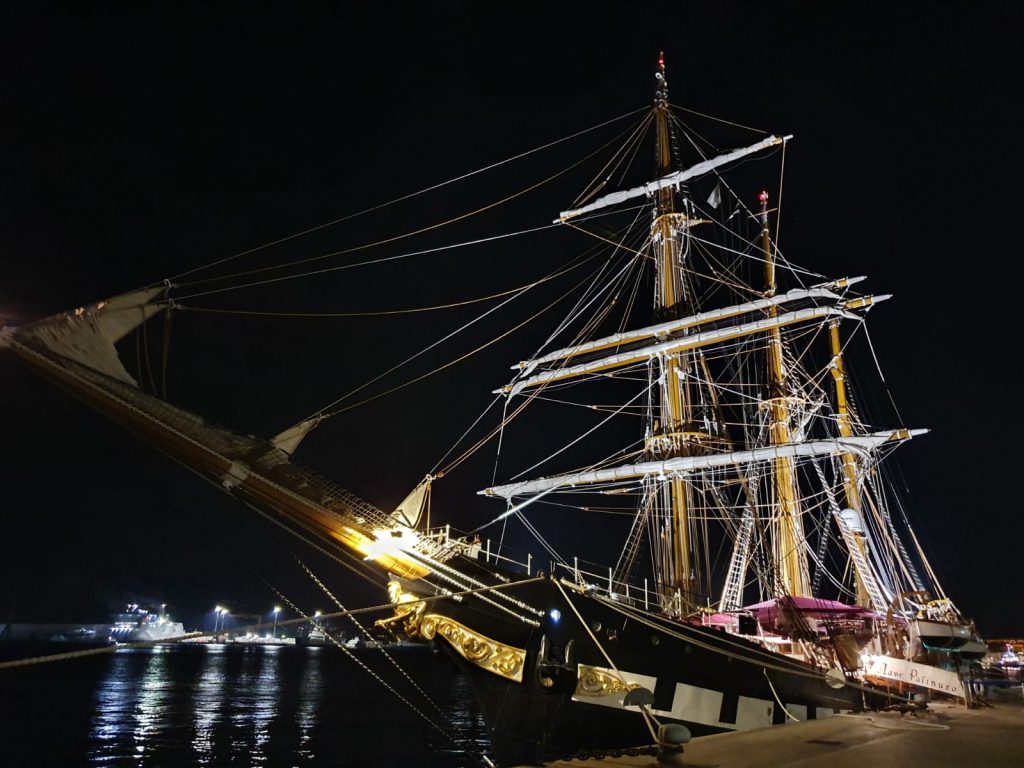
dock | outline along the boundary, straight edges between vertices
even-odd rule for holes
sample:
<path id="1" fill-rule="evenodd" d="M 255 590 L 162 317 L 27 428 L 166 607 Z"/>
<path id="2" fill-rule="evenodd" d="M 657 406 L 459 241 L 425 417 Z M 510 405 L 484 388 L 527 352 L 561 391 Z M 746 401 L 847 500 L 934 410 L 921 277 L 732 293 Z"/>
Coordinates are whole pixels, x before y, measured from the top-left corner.
<path id="1" fill-rule="evenodd" d="M 875 713 L 836 716 L 832 718 L 701 738 L 688 742 L 677 762 L 659 763 L 655 756 L 617 757 L 549 762 L 544 765 L 555 768 L 661 768 L 666 764 L 691 768 L 811 768 L 817 766 L 832 768 L 864 768 L 868 766 L 928 766 L 932 768 L 958 768 L 962 766 L 984 766 L 988 768 L 1019 768 L 1024 765 L 1024 703 L 1018 690 L 1015 696 L 996 699 L 991 707 L 972 709 L 950 704 L 933 704 L 921 714 Z"/>

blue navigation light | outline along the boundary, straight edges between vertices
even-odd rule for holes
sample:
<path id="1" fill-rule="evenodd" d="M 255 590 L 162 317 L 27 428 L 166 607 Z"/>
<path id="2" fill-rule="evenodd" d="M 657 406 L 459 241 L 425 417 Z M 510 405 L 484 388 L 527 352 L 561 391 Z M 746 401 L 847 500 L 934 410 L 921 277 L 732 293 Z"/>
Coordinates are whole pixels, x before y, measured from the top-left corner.
<path id="1" fill-rule="evenodd" d="M 557 609 L 552 609 L 549 613 L 550 619 L 555 623 L 559 623 L 561 616 L 561 612 Z"/>

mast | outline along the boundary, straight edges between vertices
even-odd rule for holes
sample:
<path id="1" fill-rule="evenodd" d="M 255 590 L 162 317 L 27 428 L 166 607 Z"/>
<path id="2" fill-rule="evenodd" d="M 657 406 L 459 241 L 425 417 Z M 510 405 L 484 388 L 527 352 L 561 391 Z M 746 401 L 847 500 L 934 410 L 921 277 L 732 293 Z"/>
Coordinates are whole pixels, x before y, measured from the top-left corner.
<path id="1" fill-rule="evenodd" d="M 811 595 L 808 564 L 806 557 L 802 516 L 795 465 L 791 457 L 781 456 L 774 461 L 775 514 L 773 519 L 775 552 L 775 559 L 781 580 L 780 588 L 786 595 Z M 769 440 L 771 445 L 784 445 L 791 442 L 790 419 L 786 387 L 786 369 L 780 328 L 774 327 L 768 333 L 768 363 L 770 423 Z M 777 288 L 774 254 L 770 238 L 767 191 L 761 191 L 759 198 L 761 204 L 762 246 L 765 269 L 765 297 L 775 296 Z M 778 307 L 772 304 L 767 311 L 770 319 L 778 315 Z"/>
<path id="2" fill-rule="evenodd" d="M 839 432 L 842 437 L 853 436 L 853 428 L 846 390 L 846 378 L 838 322 L 832 322 L 829 327 L 831 350 L 833 357 L 831 368 L 835 389 Z M 860 530 L 851 531 L 853 541 L 859 552 L 859 557 L 851 552 L 854 563 L 867 562 L 867 543 L 863 527 L 863 509 L 857 481 L 857 468 L 854 454 L 845 451 L 840 457 L 843 473 L 844 491 L 848 507 L 858 514 Z M 870 578 L 869 574 L 860 572 L 859 568 L 855 567 L 854 572 L 856 584 L 858 605 L 871 606 L 872 602 L 867 582 Z"/>
<path id="3" fill-rule="evenodd" d="M 676 318 L 686 314 L 692 299 L 687 293 L 683 267 L 687 249 L 685 242 L 689 203 L 683 188 L 683 213 L 677 213 L 674 188 L 667 187 L 658 190 L 656 211 L 651 226 L 651 241 L 657 269 L 657 286 L 655 296 L 655 314 L 661 319 Z M 694 428 L 691 384 L 689 376 L 692 352 L 680 352 L 660 356 L 658 422 L 648 442 L 648 451 L 660 457 L 683 456 L 694 452 L 697 446 L 693 444 L 701 436 Z M 658 518 L 666 521 L 661 557 L 661 571 L 670 595 L 677 589 L 686 602 L 699 603 L 691 545 L 691 510 L 693 506 L 693 494 L 689 483 L 677 476 L 660 484 L 654 492 Z M 656 150 L 656 170 L 659 177 L 672 171 L 672 152 L 669 116 L 668 86 L 665 74 L 664 52 L 659 54 L 655 103 Z"/>

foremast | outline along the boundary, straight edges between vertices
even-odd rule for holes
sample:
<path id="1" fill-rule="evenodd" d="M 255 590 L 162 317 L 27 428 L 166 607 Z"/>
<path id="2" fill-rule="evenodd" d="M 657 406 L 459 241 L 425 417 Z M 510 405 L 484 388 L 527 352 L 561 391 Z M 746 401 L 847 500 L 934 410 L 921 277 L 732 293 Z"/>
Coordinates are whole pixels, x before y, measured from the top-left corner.
<path id="1" fill-rule="evenodd" d="M 696 393 L 691 372 L 700 351 L 683 351 L 661 355 L 652 365 L 652 375 L 658 374 L 658 422 L 653 427 L 645 445 L 650 457 L 669 458 L 704 453 L 701 443 L 711 436 L 697 425 Z M 687 241 L 691 207 L 684 187 L 680 187 L 682 210 L 677 210 L 676 188 L 665 187 L 657 191 L 657 202 L 651 226 L 650 237 L 657 273 L 654 307 L 656 317 L 661 321 L 679 318 L 695 311 L 684 268 L 688 249 Z M 695 572 L 691 516 L 694 504 L 692 483 L 676 476 L 650 486 L 652 511 L 663 526 L 663 545 L 656 548 L 655 555 L 660 562 L 664 594 L 670 599 L 677 595 L 690 605 L 700 603 L 700 590 Z M 672 141 L 664 54 L 660 53 L 658 63 L 658 83 L 654 103 L 656 139 L 656 169 L 658 179 L 672 173 Z"/>

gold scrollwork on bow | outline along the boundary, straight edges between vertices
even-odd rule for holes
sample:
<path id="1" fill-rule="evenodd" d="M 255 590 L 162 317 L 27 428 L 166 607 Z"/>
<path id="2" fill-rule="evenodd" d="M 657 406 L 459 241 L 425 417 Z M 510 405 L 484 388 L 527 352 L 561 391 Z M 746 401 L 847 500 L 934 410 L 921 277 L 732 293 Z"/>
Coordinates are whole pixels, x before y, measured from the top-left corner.
<path id="1" fill-rule="evenodd" d="M 449 642 L 456 651 L 468 661 L 488 671 L 515 682 L 522 682 L 526 654 L 525 650 L 505 645 L 480 634 L 449 618 L 435 614 L 425 614 L 419 626 L 420 635 L 429 640 L 439 635 Z"/>
<path id="2" fill-rule="evenodd" d="M 580 664 L 578 668 L 577 688 L 575 692 L 576 696 L 595 697 L 619 696 L 641 686 L 635 683 L 626 683 L 621 678 L 610 672 L 601 668 Z"/>
<path id="3" fill-rule="evenodd" d="M 399 582 L 391 581 L 388 585 L 389 597 L 395 608 L 395 616 L 377 621 L 375 625 L 389 628 L 398 623 L 410 638 L 420 637 L 430 640 L 439 635 L 445 639 L 466 660 L 497 675 L 516 682 L 522 682 L 526 651 L 500 643 L 474 631 L 454 620 L 442 615 L 425 613 L 426 603 L 403 591 Z"/>

